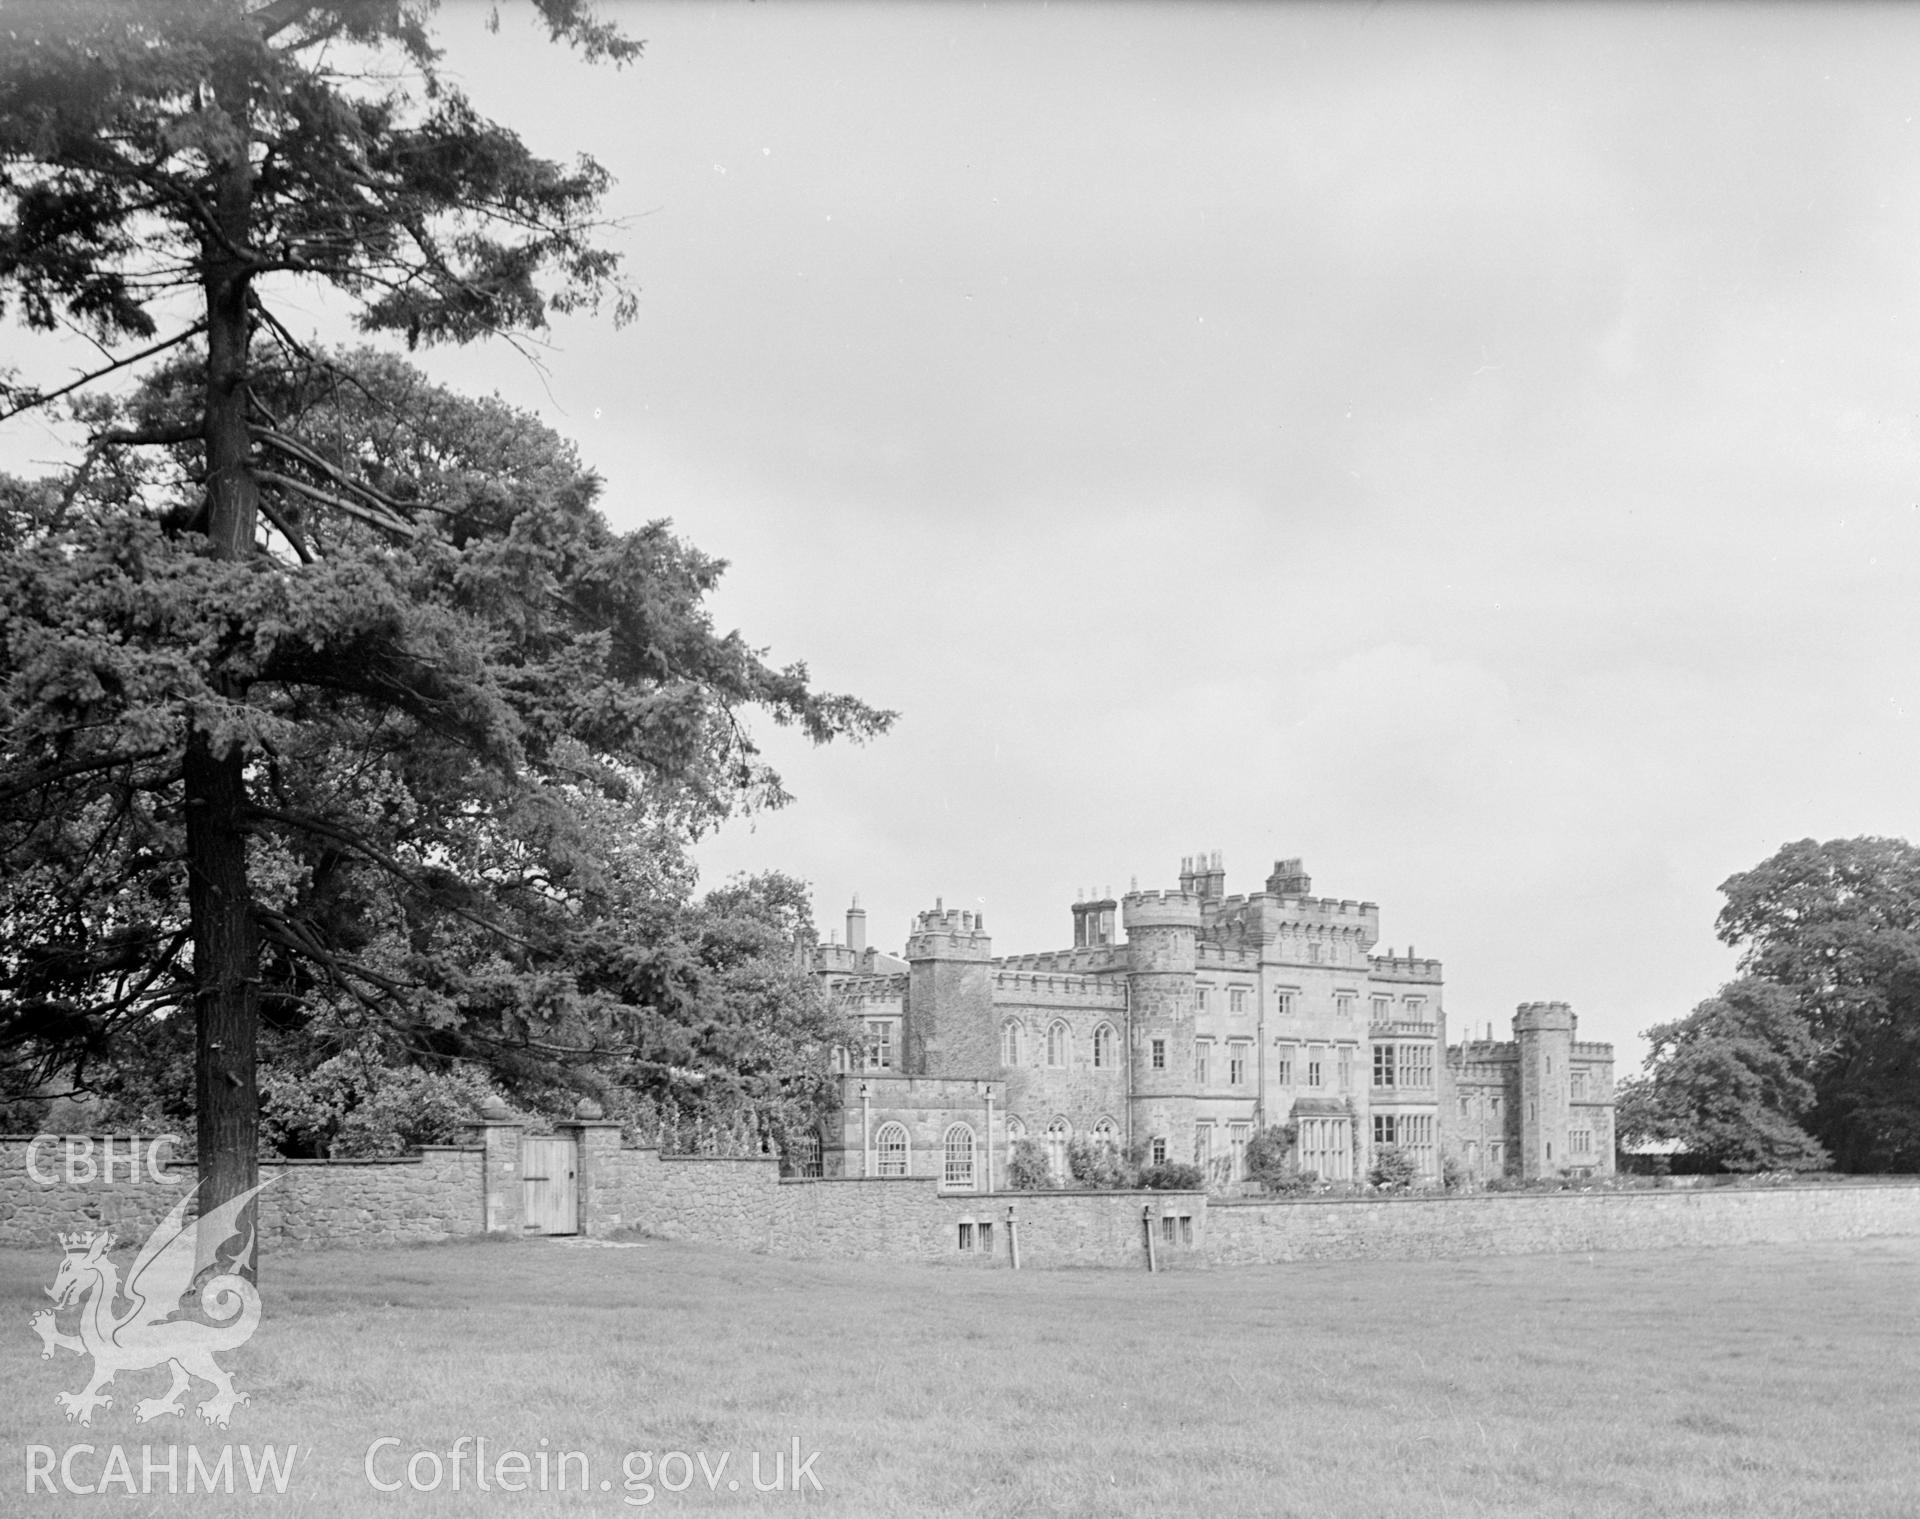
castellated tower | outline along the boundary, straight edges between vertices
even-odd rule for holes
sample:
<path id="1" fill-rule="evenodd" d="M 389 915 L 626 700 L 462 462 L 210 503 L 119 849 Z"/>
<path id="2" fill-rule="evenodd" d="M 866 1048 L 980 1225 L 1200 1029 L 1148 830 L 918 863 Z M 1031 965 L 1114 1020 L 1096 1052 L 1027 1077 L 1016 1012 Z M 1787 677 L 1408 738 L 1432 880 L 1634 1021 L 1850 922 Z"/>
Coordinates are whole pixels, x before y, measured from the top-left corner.
<path id="1" fill-rule="evenodd" d="M 939 902 L 933 911 L 918 914 L 904 953 L 910 968 L 909 992 L 904 1011 L 902 1034 L 905 1075 L 974 1077 L 998 1069 L 999 1054 L 992 998 L 991 942 L 981 913 L 947 910 Z"/>
<path id="2" fill-rule="evenodd" d="M 1520 1005 L 1514 1019 L 1519 1071 L 1519 1123 L 1522 1176 L 1551 1176 L 1570 1163 L 1569 1127 L 1573 1039 L 1576 1019 L 1566 1002 L 1533 1002 Z"/>
<path id="3" fill-rule="evenodd" d="M 1184 1162 L 1194 1154 L 1195 1090 L 1196 944 L 1202 916 L 1201 897 L 1192 891 L 1130 892 L 1122 900 L 1122 920 L 1127 938 L 1131 1008 L 1131 1131 L 1135 1143 L 1150 1146 L 1155 1139 L 1165 1139 L 1165 1159 Z"/>

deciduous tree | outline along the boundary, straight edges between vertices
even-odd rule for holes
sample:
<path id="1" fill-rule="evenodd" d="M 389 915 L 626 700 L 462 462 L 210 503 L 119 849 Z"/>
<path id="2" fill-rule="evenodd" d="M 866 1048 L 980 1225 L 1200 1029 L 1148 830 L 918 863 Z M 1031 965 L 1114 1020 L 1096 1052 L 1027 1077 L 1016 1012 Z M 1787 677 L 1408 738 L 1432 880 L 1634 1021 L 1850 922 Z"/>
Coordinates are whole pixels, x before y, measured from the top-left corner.
<path id="1" fill-rule="evenodd" d="M 1684 1019 L 1646 1031 L 1651 1046 L 1644 1081 L 1622 1084 L 1618 1129 L 1623 1137 L 1679 1139 L 1688 1151 L 1732 1171 L 1809 1170 L 1825 1168 L 1831 1157 L 1801 1125 L 1815 1098 L 1808 1074 L 1814 1065 L 1815 1043 L 1792 993 L 1776 984 L 1750 977 L 1729 983 Z"/>
<path id="2" fill-rule="evenodd" d="M 1920 1170 L 1920 849 L 1899 838 L 1862 837 L 1821 842 L 1808 839 L 1785 845 L 1767 861 L 1722 883 L 1727 901 L 1716 926 L 1723 941 L 1742 948 L 1741 970 L 1786 990 L 1810 1037 L 1800 1072 L 1815 1088 L 1805 1125 L 1844 1170 Z"/>

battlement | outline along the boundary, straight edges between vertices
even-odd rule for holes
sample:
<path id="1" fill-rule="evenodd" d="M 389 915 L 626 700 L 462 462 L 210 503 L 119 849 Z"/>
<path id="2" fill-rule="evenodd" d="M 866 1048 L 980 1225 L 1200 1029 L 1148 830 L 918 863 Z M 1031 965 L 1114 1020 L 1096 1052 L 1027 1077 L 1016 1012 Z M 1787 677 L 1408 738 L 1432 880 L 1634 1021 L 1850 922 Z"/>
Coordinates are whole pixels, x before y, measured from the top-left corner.
<path id="1" fill-rule="evenodd" d="M 1515 1033 L 1534 1032 L 1571 1032 L 1575 1025 L 1575 1016 L 1570 1005 L 1562 1001 L 1525 1002 L 1518 1007 L 1514 1020 Z"/>
<path id="2" fill-rule="evenodd" d="M 1196 893 L 1178 890 L 1130 891 L 1122 900 L 1122 921 L 1129 933 L 1140 928 L 1188 928 L 1197 931 L 1201 923 L 1201 899 Z"/>
<path id="3" fill-rule="evenodd" d="M 1127 999 L 1125 986 L 1114 981 L 1084 976 L 1027 973 L 997 970 L 992 980 L 996 1002 L 1041 1003 L 1108 1009 L 1123 1009 Z"/>
<path id="4" fill-rule="evenodd" d="M 1406 957 L 1390 954 L 1382 956 L 1369 956 L 1369 974 L 1378 979 L 1389 979 L 1428 983 L 1437 983 L 1441 980 L 1442 966 L 1438 959 L 1418 957 L 1410 949 Z"/>
<path id="5" fill-rule="evenodd" d="M 998 958 L 994 962 L 997 970 L 1087 974 L 1123 969 L 1125 965 L 1125 951 L 1119 946 L 1102 945 L 1093 947 L 1036 952 Z"/>
<path id="6" fill-rule="evenodd" d="M 943 932 L 951 934 L 985 932 L 984 915 L 964 910 L 947 910 L 937 904 L 935 909 L 916 914 L 914 932 Z"/>
<path id="7" fill-rule="evenodd" d="M 851 1005 L 861 1005 L 876 1002 L 898 1002 L 906 996 L 910 981 L 908 973 L 836 978 L 831 983 L 832 994 L 838 999 Z"/>
<path id="8" fill-rule="evenodd" d="M 988 959 L 991 954 L 991 941 L 986 929 L 984 914 L 966 910 L 946 910 L 942 901 L 937 899 L 935 909 L 917 914 L 905 950 L 908 960 L 943 959 Z"/>
<path id="9" fill-rule="evenodd" d="M 1592 1059 L 1603 1059 L 1611 1063 L 1614 1057 L 1614 1046 L 1609 1042 L 1575 1041 L 1571 1047 L 1573 1056 Z"/>
<path id="10" fill-rule="evenodd" d="M 1210 915 L 1229 916 L 1243 915 L 1249 908 L 1265 906 L 1268 915 L 1283 923 L 1321 924 L 1340 919 L 1377 919 L 1380 907 L 1375 902 L 1258 892 L 1229 895 L 1210 905 Z"/>
<path id="11" fill-rule="evenodd" d="M 1285 896 L 1265 893 L 1229 897 L 1206 905 L 1203 932 L 1210 938 L 1226 942 L 1239 941 L 1279 948 L 1267 957 L 1285 963 L 1355 963 L 1370 950 L 1379 938 L 1379 908 L 1375 903 L 1345 899 Z"/>

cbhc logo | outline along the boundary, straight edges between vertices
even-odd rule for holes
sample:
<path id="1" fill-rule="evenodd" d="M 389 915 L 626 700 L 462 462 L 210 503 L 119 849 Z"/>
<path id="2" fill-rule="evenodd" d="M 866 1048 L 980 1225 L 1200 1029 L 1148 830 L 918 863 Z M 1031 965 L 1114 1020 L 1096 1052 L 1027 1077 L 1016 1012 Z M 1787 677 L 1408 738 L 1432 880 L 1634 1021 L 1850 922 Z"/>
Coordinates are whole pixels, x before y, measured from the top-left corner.
<path id="1" fill-rule="evenodd" d="M 161 1147 L 178 1144 L 180 1136 L 169 1133 L 145 1142 L 136 1137 L 127 1137 L 124 1152 L 116 1148 L 116 1140 L 110 1135 L 99 1140 L 96 1160 L 96 1142 L 91 1136 L 59 1136 L 43 1134 L 36 1136 L 27 1149 L 26 1168 L 30 1178 L 42 1186 L 53 1186 L 62 1176 L 70 1187 L 98 1181 L 112 1186 L 117 1171 L 124 1171 L 124 1179 L 130 1183 L 140 1182 L 142 1171 L 156 1183 L 177 1187 L 181 1179 L 167 1171 Z M 51 1172 L 41 1170 L 42 1145 L 60 1145 L 64 1147 L 62 1162 Z"/>

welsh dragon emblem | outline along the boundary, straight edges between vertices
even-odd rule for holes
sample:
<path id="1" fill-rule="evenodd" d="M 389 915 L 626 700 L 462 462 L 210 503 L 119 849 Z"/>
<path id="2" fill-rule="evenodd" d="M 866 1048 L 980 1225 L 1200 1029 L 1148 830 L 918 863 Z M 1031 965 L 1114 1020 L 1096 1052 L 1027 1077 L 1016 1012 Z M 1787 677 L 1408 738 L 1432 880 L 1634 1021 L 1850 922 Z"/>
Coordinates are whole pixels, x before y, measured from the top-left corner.
<path id="1" fill-rule="evenodd" d="M 114 1236 L 104 1231 L 60 1236 L 65 1256 L 48 1292 L 55 1308 L 36 1312 L 28 1321 L 43 1342 L 43 1359 L 58 1347 L 94 1357 L 93 1377 L 82 1392 L 55 1394 L 70 1420 L 90 1425 L 96 1408 L 112 1406 L 112 1396 L 101 1391 L 117 1373 L 170 1365 L 173 1381 L 164 1397 L 139 1399 L 135 1410 L 142 1423 L 164 1414 L 184 1414 L 182 1399 L 196 1377 L 214 1387 L 213 1396 L 197 1405 L 202 1417 L 224 1429 L 236 1404 L 245 1401 L 213 1356 L 246 1343 L 259 1323 L 262 1308 L 256 1287 L 237 1273 L 251 1264 L 255 1242 L 251 1233 L 235 1258 L 193 1289 L 203 1241 L 209 1261 L 236 1238 L 239 1212 L 267 1183 L 262 1183 L 200 1218 L 196 1229 L 184 1216 L 199 1188 L 187 1192 L 150 1234 L 129 1269 L 123 1288 L 109 1254 Z M 56 1324 L 57 1314 L 78 1306 L 78 1334 L 62 1333 Z M 197 1311 L 199 1317 L 174 1317 L 183 1310 Z"/>

